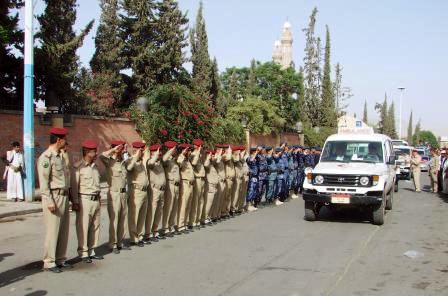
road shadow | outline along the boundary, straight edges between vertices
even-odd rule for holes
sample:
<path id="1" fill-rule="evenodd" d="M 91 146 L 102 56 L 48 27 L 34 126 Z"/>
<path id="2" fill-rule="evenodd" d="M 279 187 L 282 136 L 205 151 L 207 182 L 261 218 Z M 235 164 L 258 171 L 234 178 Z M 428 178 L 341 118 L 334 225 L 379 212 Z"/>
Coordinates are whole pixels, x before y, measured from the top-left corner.
<path id="1" fill-rule="evenodd" d="M 438 195 L 439 198 L 446 203 L 448 203 L 448 195 L 439 192 Z"/>
<path id="2" fill-rule="evenodd" d="M 13 253 L 4 253 L 0 254 L 0 262 L 2 261 L 7 257 L 13 256 L 15 254 Z"/>
<path id="3" fill-rule="evenodd" d="M 43 290 L 36 290 L 38 291 L 31 292 L 24 295 L 25 296 L 40 296 L 47 295 L 48 293 L 47 291 Z"/>
<path id="4" fill-rule="evenodd" d="M 318 221 L 326 222 L 341 223 L 359 223 L 363 224 L 367 223 L 370 224 L 372 215 L 370 211 L 364 209 L 351 207 L 343 208 L 337 208 L 331 209 L 327 206 L 321 207 L 318 217 Z"/>

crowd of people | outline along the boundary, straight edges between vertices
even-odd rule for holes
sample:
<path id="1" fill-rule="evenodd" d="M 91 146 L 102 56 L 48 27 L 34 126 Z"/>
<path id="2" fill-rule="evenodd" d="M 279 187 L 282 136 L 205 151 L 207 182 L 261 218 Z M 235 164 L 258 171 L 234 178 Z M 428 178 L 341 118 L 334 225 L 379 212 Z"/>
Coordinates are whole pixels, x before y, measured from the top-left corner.
<path id="1" fill-rule="evenodd" d="M 133 151 L 127 151 L 127 144 L 120 140 L 111 141 L 109 150 L 98 154 L 98 143 L 92 140 L 82 142 L 82 159 L 71 165 L 66 147 L 67 129 L 54 127 L 50 131 L 50 143 L 48 148 L 38 159 L 38 173 L 46 230 L 44 260 L 44 270 L 59 273 L 72 266 L 66 262 L 66 255 L 69 231 L 69 205 L 76 214 L 76 230 L 78 241 L 78 254 L 84 263 L 91 263 L 95 260 L 102 260 L 103 256 L 95 254 L 95 249 L 98 245 L 100 224 L 101 175 L 96 164 L 97 156 L 105 167 L 105 178 L 108 184 L 107 207 L 109 218 L 109 248 L 115 255 L 132 247 L 141 247 L 177 235 L 188 234 L 196 229 L 215 224 L 221 221 L 242 213 L 256 211 L 261 203 L 280 206 L 289 198 L 297 198 L 303 184 L 306 168 L 315 166 L 319 159 L 320 149 L 282 143 L 279 148 L 261 145 L 251 148 L 247 151 L 246 147 L 227 144 L 216 145 L 214 150 L 204 150 L 204 142 L 199 139 L 193 140 L 191 144 L 168 141 L 163 144 L 149 145 L 142 141 L 132 142 Z M 124 244 L 127 224 L 130 245 Z"/>

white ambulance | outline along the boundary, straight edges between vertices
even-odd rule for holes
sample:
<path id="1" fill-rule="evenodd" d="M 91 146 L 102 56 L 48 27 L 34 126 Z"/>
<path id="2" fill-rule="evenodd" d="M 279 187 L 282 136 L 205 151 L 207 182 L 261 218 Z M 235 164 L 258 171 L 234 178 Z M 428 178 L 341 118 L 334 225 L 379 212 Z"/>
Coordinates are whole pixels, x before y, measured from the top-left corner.
<path id="1" fill-rule="evenodd" d="M 372 214 L 371 220 L 373 224 L 380 225 L 384 223 L 385 211 L 392 209 L 394 191 L 396 185 L 396 158 L 391 139 L 387 136 L 380 134 L 375 134 L 371 128 L 349 129 L 339 129 L 338 134 L 331 136 L 327 139 L 322 152 L 319 164 L 307 175 L 304 184 L 303 198 L 305 202 L 305 220 L 312 221 L 318 219 L 320 209 L 325 206 L 331 209 L 348 206 L 363 207 L 368 209 Z"/>

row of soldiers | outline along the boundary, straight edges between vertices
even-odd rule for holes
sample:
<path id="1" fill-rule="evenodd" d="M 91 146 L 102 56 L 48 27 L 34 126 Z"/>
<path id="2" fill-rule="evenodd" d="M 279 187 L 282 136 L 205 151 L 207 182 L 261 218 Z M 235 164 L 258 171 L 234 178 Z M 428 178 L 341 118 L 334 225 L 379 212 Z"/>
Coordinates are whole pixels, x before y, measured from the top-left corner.
<path id="1" fill-rule="evenodd" d="M 131 248 L 124 244 L 125 225 L 128 224 L 131 245 L 140 247 L 175 235 L 186 234 L 208 224 L 213 224 L 245 211 L 256 211 L 264 195 L 268 203 L 282 204 L 293 191 L 292 197 L 296 199 L 304 178 L 304 168 L 315 164 L 316 156 L 309 150 L 298 146 L 288 147 L 286 143 L 277 148 L 258 146 L 250 149 L 249 154 L 243 146 L 217 145 L 215 150 L 203 150 L 203 140 L 197 139 L 190 144 L 179 144 L 173 141 L 148 146 L 142 140 L 132 143 L 133 155 L 127 153 L 124 141 L 116 140 L 111 142 L 111 149 L 100 154 L 99 158 L 106 168 L 105 175 L 108 184 L 107 205 L 109 217 L 109 247 L 113 253 L 119 254 L 121 250 Z M 82 143 L 82 159 L 71 166 L 66 148 L 67 129 L 54 128 L 50 130 L 50 146 L 38 159 L 38 171 L 46 230 L 44 261 L 44 269 L 57 273 L 72 266 L 65 262 L 69 230 L 69 201 L 76 212 L 76 229 L 78 241 L 78 253 L 84 263 L 91 263 L 104 257 L 94 253 L 99 241 L 101 177 L 96 164 L 98 145 L 95 141 L 87 140 Z"/>

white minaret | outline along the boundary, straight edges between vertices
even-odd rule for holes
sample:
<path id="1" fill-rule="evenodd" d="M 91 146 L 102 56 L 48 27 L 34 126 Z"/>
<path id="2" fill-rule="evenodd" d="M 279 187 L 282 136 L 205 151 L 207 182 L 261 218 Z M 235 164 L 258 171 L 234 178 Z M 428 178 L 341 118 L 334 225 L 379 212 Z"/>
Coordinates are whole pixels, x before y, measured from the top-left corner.
<path id="1" fill-rule="evenodd" d="M 291 24 L 287 21 L 284 23 L 283 30 L 281 40 L 282 54 L 281 65 L 283 69 L 286 69 L 292 66 L 293 66 L 293 50 L 292 45 L 293 43 L 292 28 Z"/>
<path id="2" fill-rule="evenodd" d="M 282 51 L 281 42 L 278 40 L 276 40 L 274 44 L 273 57 L 273 61 L 276 63 L 281 65 L 282 63 Z"/>

